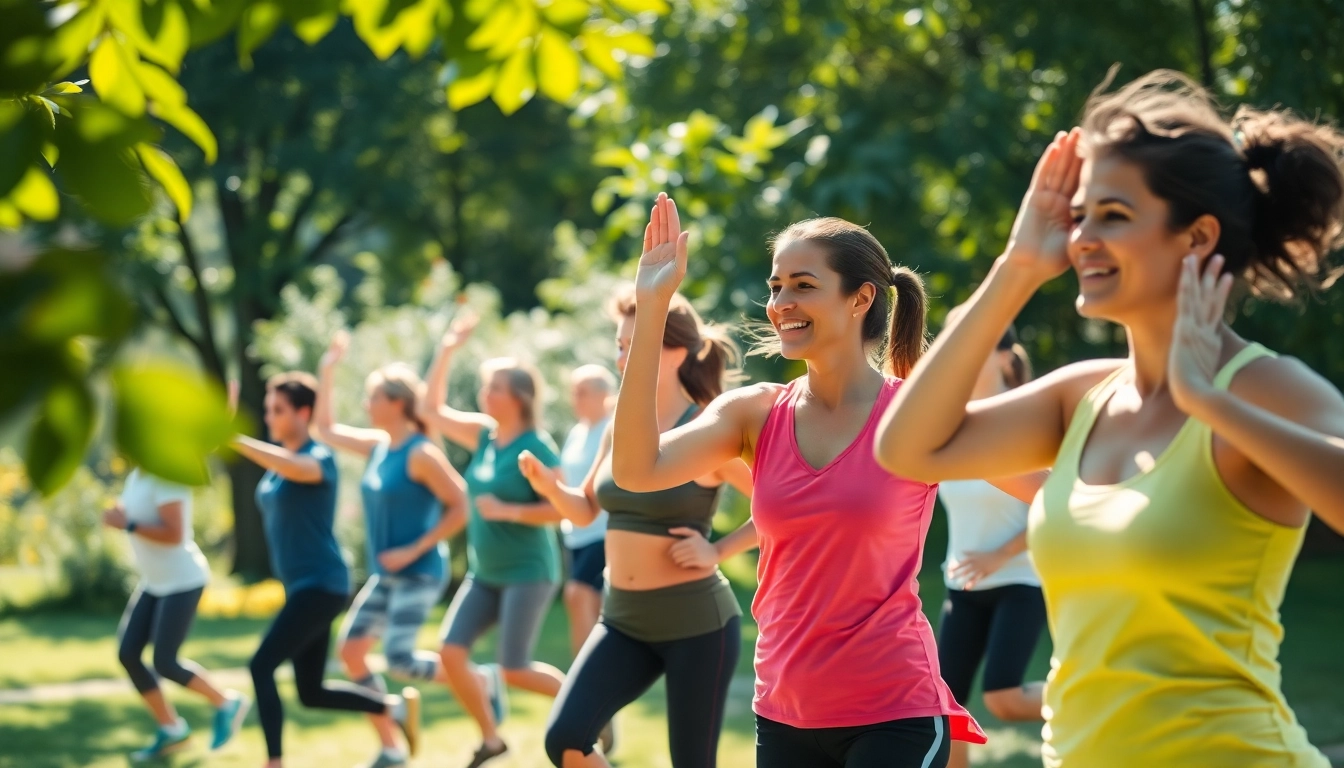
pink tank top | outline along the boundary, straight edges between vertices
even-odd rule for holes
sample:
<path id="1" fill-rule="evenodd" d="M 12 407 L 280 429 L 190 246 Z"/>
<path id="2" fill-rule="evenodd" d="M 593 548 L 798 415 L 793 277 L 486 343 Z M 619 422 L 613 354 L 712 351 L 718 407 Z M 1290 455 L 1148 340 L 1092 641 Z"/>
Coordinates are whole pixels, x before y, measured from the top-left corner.
<path id="1" fill-rule="evenodd" d="M 754 711 L 762 717 L 799 728 L 855 727 L 900 719 L 948 715 L 953 739 L 984 744 L 986 736 L 969 714 L 957 704 L 941 678 L 933 631 L 921 608 L 917 579 L 937 486 L 891 476 L 874 459 L 874 436 L 878 419 L 902 382 L 888 378 L 862 431 L 850 446 L 820 471 L 810 467 L 797 447 L 794 415 L 802 379 L 794 380 L 778 397 L 764 425 L 756 448 L 752 513 L 760 539 L 759 586 L 751 608 L 760 628 L 755 657 L 756 680 Z"/>

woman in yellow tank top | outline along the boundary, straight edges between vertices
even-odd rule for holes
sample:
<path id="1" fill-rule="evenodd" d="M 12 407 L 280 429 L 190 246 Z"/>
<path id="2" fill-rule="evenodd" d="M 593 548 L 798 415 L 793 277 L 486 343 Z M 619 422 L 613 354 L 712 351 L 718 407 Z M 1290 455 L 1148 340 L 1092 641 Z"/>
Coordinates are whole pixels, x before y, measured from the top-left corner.
<path id="1" fill-rule="evenodd" d="M 1007 247 L 961 316 L 943 333 L 895 398 L 879 431 L 878 459 L 891 471 L 923 481 L 1014 475 L 1053 467 L 1030 512 L 1028 546 L 1043 583 L 1055 653 L 1045 695 L 1044 762 L 1062 768 L 1296 766 L 1327 767 L 1280 692 L 1278 607 L 1311 510 L 1336 529 L 1344 529 L 1344 397 L 1305 365 L 1244 341 L 1222 320 L 1233 280 L 1281 297 L 1325 283 L 1344 217 L 1341 135 L 1281 113 L 1242 110 L 1228 124 L 1202 89 L 1174 72 L 1155 72 L 1110 95 L 1099 90 L 1088 103 L 1083 128 L 1057 137 L 1039 163 Z M 1079 314 L 1124 325 L 1130 343 L 1128 359 L 1079 362 L 993 399 L 967 404 L 980 365 L 1006 327 L 1039 287 L 1071 267 L 1079 277 Z"/>

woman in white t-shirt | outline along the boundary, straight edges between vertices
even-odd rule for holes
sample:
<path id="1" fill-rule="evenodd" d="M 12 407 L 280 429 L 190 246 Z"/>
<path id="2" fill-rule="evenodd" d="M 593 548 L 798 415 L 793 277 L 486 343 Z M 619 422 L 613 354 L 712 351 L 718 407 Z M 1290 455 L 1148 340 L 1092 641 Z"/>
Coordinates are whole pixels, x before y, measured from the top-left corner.
<path id="1" fill-rule="evenodd" d="M 959 704 L 968 706 L 973 679 L 983 660 L 983 700 L 989 712 L 1004 721 L 1041 720 L 1042 682 L 1024 682 L 1025 673 L 1047 619 L 1040 582 L 1026 551 L 1027 501 L 1044 481 L 1045 473 L 1000 481 L 970 480 L 945 481 L 939 484 L 939 497 L 948 518 L 948 552 L 943 568 L 947 591 L 938 634 L 939 661 L 942 676 Z M 987 398 L 1026 383 L 1031 377 L 1029 360 L 1010 327 L 982 369 L 971 398 Z M 966 768 L 969 759 L 967 743 L 954 741 L 947 768 Z M 948 315 L 950 323 L 958 308 Z"/>
<path id="2" fill-rule="evenodd" d="M 201 667 L 177 656 L 192 622 L 209 575 L 208 564 L 192 537 L 192 496 L 189 488 L 154 477 L 137 468 L 127 477 L 119 502 L 102 514 L 105 525 L 127 531 L 141 579 L 124 612 L 119 629 L 119 659 L 159 724 L 155 740 L 150 746 L 134 754 L 137 759 L 157 758 L 183 748 L 191 731 L 163 694 L 158 682 L 159 677 L 167 678 L 205 697 L 215 708 L 211 749 L 219 749 L 235 734 L 251 702 L 235 690 L 221 691 L 212 684 Z M 148 643 L 154 644 L 153 671 L 141 659 Z"/>

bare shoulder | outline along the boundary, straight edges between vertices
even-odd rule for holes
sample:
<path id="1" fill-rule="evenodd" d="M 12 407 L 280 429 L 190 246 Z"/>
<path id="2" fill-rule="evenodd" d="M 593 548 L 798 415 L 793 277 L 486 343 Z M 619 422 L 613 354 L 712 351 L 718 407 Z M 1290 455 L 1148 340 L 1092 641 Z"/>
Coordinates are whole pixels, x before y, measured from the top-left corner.
<path id="1" fill-rule="evenodd" d="M 1265 356 L 1250 362 L 1237 372 L 1229 386 L 1229 392 L 1235 396 L 1264 409 L 1300 424 L 1321 426 L 1332 425 L 1337 429 L 1344 425 L 1344 397 L 1334 385 L 1299 359 L 1285 356 Z"/>
<path id="2" fill-rule="evenodd" d="M 786 386 L 771 382 L 762 382 L 738 388 L 724 393 L 714 400 L 706 410 L 706 416 L 717 416 L 745 426 L 757 421 L 763 421 Z"/>

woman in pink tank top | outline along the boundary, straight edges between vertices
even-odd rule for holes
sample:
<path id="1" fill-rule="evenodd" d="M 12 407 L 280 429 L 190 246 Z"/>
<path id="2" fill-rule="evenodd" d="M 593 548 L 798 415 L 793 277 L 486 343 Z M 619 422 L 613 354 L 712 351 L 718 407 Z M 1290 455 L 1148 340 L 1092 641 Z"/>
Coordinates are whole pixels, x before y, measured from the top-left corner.
<path id="1" fill-rule="evenodd" d="M 807 362 L 808 374 L 787 385 L 759 384 L 720 395 L 697 420 L 659 436 L 655 407 L 659 352 L 668 305 L 686 270 L 686 242 L 673 201 L 660 194 L 653 210 L 637 275 L 637 314 L 630 356 L 615 415 L 612 474 L 620 487 L 637 492 L 657 491 L 691 481 L 740 456 L 754 467 L 753 519 L 760 541 L 759 588 L 752 607 L 759 629 L 756 657 L 757 766 L 764 768 L 836 766 L 847 768 L 928 768 L 945 766 L 951 738 L 983 743 L 984 733 L 949 693 L 940 676 L 933 633 L 921 609 L 916 578 L 937 487 L 885 474 L 872 457 L 876 421 L 925 347 L 925 298 L 921 280 L 908 269 L 893 267 L 884 249 L 865 229 L 836 218 L 816 219 L 793 225 L 775 240 L 767 313 L 775 335 L 766 348 Z M 887 376 L 873 367 L 873 357 L 885 365 Z"/>

